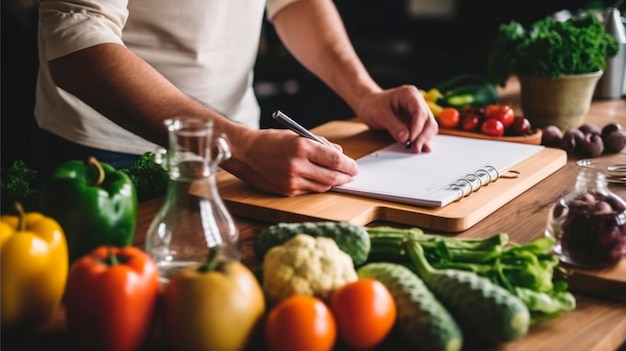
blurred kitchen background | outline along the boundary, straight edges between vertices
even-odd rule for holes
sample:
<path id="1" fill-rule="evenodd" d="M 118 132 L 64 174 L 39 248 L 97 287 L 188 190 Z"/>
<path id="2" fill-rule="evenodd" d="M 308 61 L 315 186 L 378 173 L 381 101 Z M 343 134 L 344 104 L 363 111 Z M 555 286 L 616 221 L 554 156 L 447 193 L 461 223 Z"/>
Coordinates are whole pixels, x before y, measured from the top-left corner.
<path id="1" fill-rule="evenodd" d="M 515 19 L 525 25 L 545 16 L 561 11 L 577 12 L 582 9 L 601 9 L 613 5 L 613 1 L 567 0 L 528 0 L 520 1 L 476 0 L 335 0 L 357 52 L 374 78 L 384 88 L 402 84 L 413 84 L 426 89 L 437 83 L 460 73 L 486 74 L 486 58 L 499 24 Z M 31 162 L 29 137 L 34 101 L 34 88 L 37 69 L 36 24 L 36 0 L 2 0 L 2 38 L 1 61 L 4 68 L 1 73 L 2 84 L 1 109 L 1 154 L 2 168 L 16 160 Z M 262 128 L 279 127 L 270 117 L 272 111 L 279 109 L 311 128 L 331 119 L 343 119 L 353 117 L 349 108 L 322 83 L 309 73 L 286 52 L 270 26 L 265 25 L 257 63 L 255 87 L 262 109 Z"/>

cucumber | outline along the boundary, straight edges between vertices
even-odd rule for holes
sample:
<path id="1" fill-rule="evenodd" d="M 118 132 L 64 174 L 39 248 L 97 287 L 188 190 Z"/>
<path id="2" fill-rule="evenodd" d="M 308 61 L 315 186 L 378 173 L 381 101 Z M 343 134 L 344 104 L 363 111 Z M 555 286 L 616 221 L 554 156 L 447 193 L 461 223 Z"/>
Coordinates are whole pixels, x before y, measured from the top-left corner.
<path id="1" fill-rule="evenodd" d="M 402 265 L 388 262 L 367 263 L 356 271 L 359 277 L 376 279 L 384 284 L 390 292 L 396 304 L 397 314 L 396 327 L 404 338 L 417 350 L 440 351 L 456 351 L 462 349 L 463 339 L 463 334 L 457 323 L 450 314 L 434 296 L 421 279 L 409 269 Z"/>
<path id="2" fill-rule="evenodd" d="M 481 84 L 489 81 L 485 78 L 480 75 L 474 74 L 460 74 L 455 76 L 436 85 L 435 88 L 441 92 L 446 92 L 464 86 Z"/>
<path id="3" fill-rule="evenodd" d="M 417 273 L 439 301 L 447 308 L 458 323 L 465 334 L 474 336 L 478 342 L 491 345 L 508 342 L 523 337 L 528 331 L 531 322 L 529 310 L 521 300 L 507 291 L 507 290 L 472 272 L 450 269 L 443 269 L 439 270 L 432 268 L 426 259 L 421 245 L 416 240 L 410 240 L 405 243 L 406 249 L 415 267 Z"/>
<path id="4" fill-rule="evenodd" d="M 491 104 L 497 104 L 500 100 L 496 87 L 491 82 L 485 82 L 476 84 L 461 86 L 441 93 L 444 95 L 436 102 L 443 106 L 448 106 L 458 108 L 462 108 L 470 106 L 482 107 Z"/>
<path id="5" fill-rule="evenodd" d="M 435 88 L 441 92 L 442 96 L 437 99 L 436 103 L 441 106 L 460 108 L 471 106 L 482 107 L 491 104 L 495 104 L 499 102 L 500 98 L 495 85 L 487 79 L 477 74 L 460 74 L 436 85 Z"/>
<path id="6" fill-rule="evenodd" d="M 328 237 L 335 240 L 340 249 L 350 255 L 355 266 L 359 266 L 367 260 L 371 245 L 369 236 L 364 227 L 345 222 L 322 221 L 318 222 L 310 222 L 280 223 L 267 227 L 255 236 L 252 247 L 255 257 L 261 262 L 268 250 L 275 246 L 281 245 L 297 234 L 302 233 L 317 237 Z"/>

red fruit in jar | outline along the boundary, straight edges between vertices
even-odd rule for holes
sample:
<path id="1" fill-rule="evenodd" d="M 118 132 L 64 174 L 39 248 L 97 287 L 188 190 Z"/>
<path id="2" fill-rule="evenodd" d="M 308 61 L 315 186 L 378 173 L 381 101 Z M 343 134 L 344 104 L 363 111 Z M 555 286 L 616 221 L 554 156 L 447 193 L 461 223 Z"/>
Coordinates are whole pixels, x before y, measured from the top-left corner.
<path id="1" fill-rule="evenodd" d="M 626 251 L 626 225 L 618 219 L 623 211 L 623 205 L 614 207 L 615 202 L 608 196 L 598 193 L 586 193 L 570 201 L 562 212 L 560 220 L 560 231 L 557 235 L 560 243 L 560 254 L 564 257 L 565 261 L 579 266 L 596 267 L 609 267 L 618 263 Z"/>

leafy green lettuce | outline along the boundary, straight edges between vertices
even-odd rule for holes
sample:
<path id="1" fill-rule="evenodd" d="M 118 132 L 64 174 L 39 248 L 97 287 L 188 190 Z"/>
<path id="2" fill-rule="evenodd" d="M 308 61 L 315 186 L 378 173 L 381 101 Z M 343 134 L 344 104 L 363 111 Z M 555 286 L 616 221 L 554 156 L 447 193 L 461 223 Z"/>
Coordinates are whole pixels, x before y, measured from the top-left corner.
<path id="1" fill-rule="evenodd" d="M 457 269 L 473 272 L 490 280 L 516 296 L 528 307 L 534 322 L 557 317 L 563 313 L 575 309 L 576 305 L 575 297 L 568 290 L 568 283 L 555 277 L 555 270 L 561 270 L 563 274 L 568 275 L 559 265 L 559 258 L 551 251 L 556 241 L 550 237 L 542 237 L 523 244 L 512 242 L 506 233 L 497 233 L 486 238 L 458 238 L 427 234 L 418 228 L 403 229 L 381 226 L 367 228 L 371 241 L 372 250 L 370 254 L 372 260 L 390 260 L 395 262 L 406 263 L 408 259 L 405 250 L 394 250 L 393 246 L 401 247 L 406 240 L 413 240 L 419 242 L 430 265 L 437 269 Z M 376 256 L 381 251 L 388 252 L 398 252 L 392 257 Z"/>

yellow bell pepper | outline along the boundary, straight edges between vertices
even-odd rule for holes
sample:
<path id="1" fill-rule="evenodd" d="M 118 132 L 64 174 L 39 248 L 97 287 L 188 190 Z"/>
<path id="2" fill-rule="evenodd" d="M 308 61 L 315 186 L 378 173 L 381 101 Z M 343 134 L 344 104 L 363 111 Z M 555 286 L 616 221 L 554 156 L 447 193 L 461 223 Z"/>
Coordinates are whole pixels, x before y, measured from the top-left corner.
<path id="1" fill-rule="evenodd" d="M 442 93 L 438 89 L 432 88 L 427 91 L 425 90 L 419 90 L 429 107 L 434 116 L 435 117 L 439 117 L 443 109 L 443 106 L 439 105 L 437 102 L 439 98 L 443 97 Z"/>
<path id="2" fill-rule="evenodd" d="M 427 101 L 427 103 L 430 109 L 434 116 L 435 117 L 439 117 L 441 114 L 443 110 L 443 107 L 439 105 L 438 106 L 435 102 L 429 101 Z"/>
<path id="3" fill-rule="evenodd" d="M 166 340 L 175 350 L 209 350 L 232 351 L 249 349 L 255 331 L 262 319 L 266 307 L 262 288 L 251 271 L 242 262 L 220 258 L 221 247 L 211 249 L 206 263 L 181 269 L 171 276 L 163 291 L 162 300 L 162 326 Z"/>
<path id="4" fill-rule="evenodd" d="M 425 100 L 427 101 L 436 102 L 438 99 L 443 97 L 443 94 L 437 89 L 433 88 L 426 91 L 424 91 L 423 94 Z"/>
<path id="5" fill-rule="evenodd" d="M 64 232 L 56 220 L 36 212 L 23 213 L 22 206 L 17 204 L 18 215 L 1 215 L 0 220 L 0 274 L 1 326 L 3 330 L 12 329 L 33 330 L 47 322 L 55 311 L 60 305 L 68 275 L 69 265 L 68 249 Z"/>

